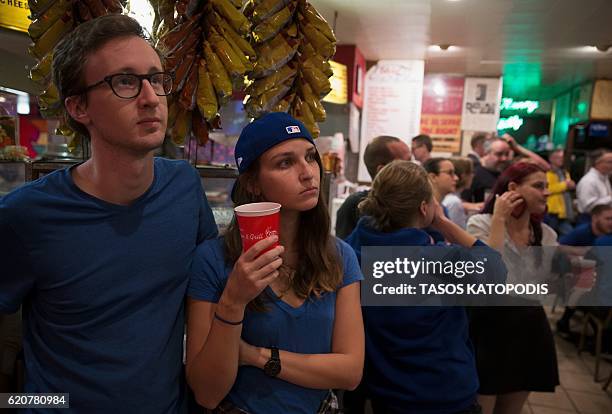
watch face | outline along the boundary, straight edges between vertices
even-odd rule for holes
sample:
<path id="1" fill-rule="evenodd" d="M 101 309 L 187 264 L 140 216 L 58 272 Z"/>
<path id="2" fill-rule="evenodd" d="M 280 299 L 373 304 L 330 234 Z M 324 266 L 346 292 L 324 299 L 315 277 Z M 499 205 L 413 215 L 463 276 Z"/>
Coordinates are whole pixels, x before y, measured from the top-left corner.
<path id="1" fill-rule="evenodd" d="M 272 359 L 265 364 L 264 369 L 264 373 L 269 376 L 273 377 L 277 376 L 280 372 L 281 368 L 280 360 L 276 360 Z"/>

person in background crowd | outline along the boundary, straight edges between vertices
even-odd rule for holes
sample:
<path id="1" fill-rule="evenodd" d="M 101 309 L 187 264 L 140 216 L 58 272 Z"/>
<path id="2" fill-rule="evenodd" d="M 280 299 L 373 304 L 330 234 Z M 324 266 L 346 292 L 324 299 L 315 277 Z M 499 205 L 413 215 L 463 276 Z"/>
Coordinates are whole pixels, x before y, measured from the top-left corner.
<path id="1" fill-rule="evenodd" d="M 612 202 L 608 204 L 596 205 L 591 211 L 591 222 L 582 224 L 577 226 L 569 233 L 560 237 L 558 242 L 562 245 L 571 246 L 583 246 L 581 247 L 593 246 L 595 241 L 598 237 L 612 233 Z"/>
<path id="2" fill-rule="evenodd" d="M 612 204 L 596 205 L 591 212 L 592 219 L 590 223 L 584 223 L 578 226 L 567 234 L 559 238 L 559 244 L 572 247 L 565 252 L 578 256 L 584 256 L 595 243 L 598 238 L 612 234 Z M 570 321 L 575 312 L 575 307 L 566 307 L 563 315 L 556 323 L 557 332 L 564 335 L 570 335 Z"/>
<path id="3" fill-rule="evenodd" d="M 513 156 L 522 161 L 529 162 L 537 165 L 545 171 L 550 170 L 550 165 L 541 157 L 533 152 L 528 150 L 520 145 L 508 134 L 504 134 L 503 136 L 484 141 L 484 148 L 485 155 L 481 159 L 481 165 L 476 167 L 475 171 L 475 175 L 471 188 L 462 192 L 462 199 L 471 202 L 481 202 L 486 201 L 486 196 L 490 191 L 497 178 L 513 161 Z"/>
<path id="4" fill-rule="evenodd" d="M 376 175 L 385 165 L 394 160 L 411 160 L 411 152 L 409 146 L 399 138 L 391 136 L 378 136 L 371 141 L 366 147 L 364 153 L 364 162 L 367 170 L 371 178 L 374 179 Z M 345 239 L 352 232 L 356 225 L 359 218 L 358 204 L 367 196 L 368 191 L 360 191 L 352 194 L 346 199 L 338 210 L 336 216 L 336 226 L 335 233 L 338 238 Z"/>
<path id="5" fill-rule="evenodd" d="M 513 137 L 506 133 L 500 138 L 507 142 L 512 152 L 512 162 L 516 159 L 522 158 L 522 161 L 532 163 L 540 167 L 544 171 L 548 171 L 551 167 L 549 163 L 543 158 L 537 154 L 520 145 L 516 141 Z"/>
<path id="6" fill-rule="evenodd" d="M 434 189 L 434 197 L 439 204 L 448 193 L 449 194 L 455 191 L 458 178 L 453 164 L 449 159 L 438 157 L 430 158 L 423 164 L 423 167 L 428 174 Z"/>
<path id="7" fill-rule="evenodd" d="M 476 166 L 474 177 L 471 187 L 463 191 L 461 198 L 466 201 L 476 203 L 485 201 L 485 195 L 491 190 L 500 174 L 507 168 L 510 163 L 511 157 L 510 147 L 506 141 L 500 138 L 496 138 L 484 141 L 484 151 L 485 155 L 481 158 L 481 165 Z"/>
<path id="8" fill-rule="evenodd" d="M 434 197 L 439 204 L 446 195 L 455 191 L 457 178 L 455 173 L 453 164 L 446 158 L 434 157 L 436 158 L 430 158 L 422 165 L 428 174 L 433 186 L 434 192 Z M 423 229 L 431 235 L 435 242 L 442 242 L 445 240 L 443 234 L 432 228 L 427 228 Z M 445 216 L 448 217 L 448 213 L 443 205 L 442 209 Z"/>
<path id="9" fill-rule="evenodd" d="M 467 156 L 468 158 L 472 160 L 474 167 L 481 165 L 481 159 L 485 154 L 485 141 L 491 138 L 491 134 L 483 132 L 476 132 L 472 137 L 470 143 L 472 150 Z"/>
<path id="10" fill-rule="evenodd" d="M 465 309 L 458 306 L 363 307 L 366 336 L 366 360 L 363 384 L 371 397 L 374 414 L 430 413 L 435 414 L 481 413 L 476 401 L 478 381 L 473 352 L 468 333 L 468 322 Z M 372 190 L 359 206 L 364 215 L 347 241 L 361 259 L 364 246 L 436 246 L 424 227 L 433 227 L 455 246 L 443 245 L 456 250 L 451 255 L 458 260 L 475 260 L 469 250 L 457 247 L 478 246 L 482 249 L 491 250 L 490 265 L 505 270 L 501 256 L 446 218 L 434 197 L 434 191 L 427 173 L 422 167 L 408 161 L 394 161 L 382 169 L 374 180 Z M 504 272 L 496 272 L 496 277 L 505 278 Z"/>
<path id="11" fill-rule="evenodd" d="M 549 161 L 551 165 L 551 169 L 546 172 L 548 187 L 550 194 L 547 201 L 548 210 L 545 222 L 561 236 L 565 235 L 571 231 L 574 218 L 573 204 L 571 199 L 570 190 L 576 189 L 575 183 L 571 179 L 568 171 L 563 168 L 564 149 L 558 149 L 549 154 Z"/>
<path id="12" fill-rule="evenodd" d="M 0 200 L 0 261 L 3 265 L 0 281 L 0 312 L 15 312 L 23 301 L 24 331 L 25 393 L 70 393 L 70 408 L 64 412 L 84 413 L 187 412 L 182 359 L 184 323 L 184 301 L 192 258 L 198 243 L 217 234 L 213 216 L 202 189 L 199 174 L 186 162 L 154 158 L 153 153 L 163 142 L 167 122 L 167 97 L 172 91 L 172 76 L 164 71 L 157 51 L 150 45 L 137 21 L 125 15 L 113 14 L 91 20 L 78 26 L 58 43 L 53 54 L 52 74 L 71 126 L 91 141 L 91 158 L 70 168 L 56 171 L 17 189 Z"/>
<path id="13" fill-rule="evenodd" d="M 329 389 L 354 389 L 361 380 L 364 356 L 364 336 L 360 305 L 360 282 L 363 278 L 355 254 L 346 243 L 330 235 L 330 218 L 321 191 L 322 163 L 310 133 L 303 124 L 285 113 L 270 113 L 245 126 L 234 149 L 239 173 L 233 195 L 235 205 L 264 201 L 281 203 L 280 234 L 260 241 L 243 253 L 240 231 L 234 218 L 223 238 L 207 241 L 198 247 L 188 292 L 187 357 L 187 378 L 199 404 L 220 413 L 235 412 L 257 414 L 282 413 L 308 414 L 333 412 Z M 281 244 L 265 253 L 277 240 Z"/>
<path id="14" fill-rule="evenodd" d="M 579 181 L 576 188 L 577 206 L 579 214 L 577 225 L 590 221 L 590 212 L 595 205 L 606 204 L 612 203 L 612 187 L 610 181 L 610 177 L 612 173 L 612 152 L 606 149 L 599 149 L 592 152 L 589 156 L 591 167 L 589 170 Z"/>
<path id="15" fill-rule="evenodd" d="M 595 239 L 592 247 L 588 249 L 584 257 L 588 259 L 596 261 L 595 275 L 594 284 L 588 293 L 581 298 L 580 303 L 584 306 L 570 307 L 566 307 L 562 319 L 558 321 L 557 325 L 560 335 L 571 339 L 572 337 L 569 327 L 569 321 L 573 315 L 577 310 L 581 310 L 586 314 L 588 313 L 603 321 L 608 317 L 612 304 L 612 231 Z M 602 344 L 604 351 L 610 345 L 604 329 L 604 334 Z M 594 320 L 589 320 L 591 327 L 595 333 L 598 327 Z M 567 326 L 563 325 L 566 321 Z"/>
<path id="16" fill-rule="evenodd" d="M 513 301 L 517 306 L 472 308 L 470 312 L 471 336 L 474 344 L 480 382 L 479 399 L 484 414 L 515 414 L 520 412 L 531 391 L 553 392 L 559 381 L 555 345 L 545 312 L 538 302 L 516 296 Z M 541 221 L 546 209 L 546 199 L 548 195 L 545 172 L 536 165 L 529 163 L 517 163 L 506 169 L 498 179 L 493 189 L 493 194 L 484 205 L 483 213 L 472 216 L 468 221 L 467 230 L 476 237 L 486 240 L 487 244 L 501 252 L 508 267 L 508 283 L 515 283 L 532 278 L 529 273 L 546 274 L 552 265 L 552 255 L 529 253 L 528 246 L 556 246 L 557 237 L 554 231 Z"/>
<path id="17" fill-rule="evenodd" d="M 423 164 L 431 157 L 431 153 L 433 149 L 433 143 L 431 137 L 427 135 L 422 134 L 414 137 L 411 142 L 412 152 L 415 159 L 418 163 Z"/>
<path id="18" fill-rule="evenodd" d="M 446 195 L 442 201 L 442 205 L 446 210 L 449 219 L 465 230 L 468 212 L 478 211 L 483 208 L 483 203 L 471 203 L 461 200 L 459 196 L 462 191 L 470 187 L 474 176 L 474 169 L 472 159 L 465 157 L 459 157 L 450 159 L 454 167 L 454 170 L 458 178 L 455 191 Z"/>
<path id="19" fill-rule="evenodd" d="M 612 234 L 608 234 L 600 237 L 594 242 L 594 252 L 598 262 L 596 271 L 597 275 L 596 286 L 594 286 L 597 296 L 595 299 L 602 307 L 599 309 L 599 313 L 603 313 L 602 318 L 605 318 L 607 313 L 612 305 Z M 596 311 L 592 307 L 590 311 Z"/>

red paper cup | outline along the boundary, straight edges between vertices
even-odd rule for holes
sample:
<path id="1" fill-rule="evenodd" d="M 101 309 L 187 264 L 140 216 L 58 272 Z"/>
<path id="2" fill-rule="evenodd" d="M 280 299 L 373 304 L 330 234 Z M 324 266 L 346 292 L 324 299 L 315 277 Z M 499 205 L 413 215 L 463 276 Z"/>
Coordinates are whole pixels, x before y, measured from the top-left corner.
<path id="1" fill-rule="evenodd" d="M 575 286 L 579 288 L 590 289 L 594 286 L 595 281 L 596 261 L 580 258 L 573 258 L 572 261 L 572 268 L 576 281 Z"/>
<path id="2" fill-rule="evenodd" d="M 263 202 L 259 203 L 252 203 L 239 206 L 234 209 L 237 219 L 242 240 L 243 252 L 245 252 L 259 241 L 275 235 L 278 236 L 280 228 L 280 204 L 271 202 Z M 278 242 L 266 250 L 266 251 L 278 246 Z"/>

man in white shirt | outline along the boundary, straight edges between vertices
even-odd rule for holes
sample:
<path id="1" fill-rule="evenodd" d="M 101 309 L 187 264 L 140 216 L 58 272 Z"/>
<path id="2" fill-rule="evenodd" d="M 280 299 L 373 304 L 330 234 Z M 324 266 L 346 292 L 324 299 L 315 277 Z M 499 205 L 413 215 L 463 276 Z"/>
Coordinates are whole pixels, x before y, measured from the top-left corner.
<path id="1" fill-rule="evenodd" d="M 610 176 L 612 173 L 612 152 L 606 149 L 599 149 L 592 152 L 590 155 L 591 168 L 580 180 L 577 185 L 576 193 L 577 197 L 577 205 L 580 215 L 578 219 L 578 224 L 586 222 L 590 220 L 590 213 L 593 207 L 597 205 L 612 203 L 612 187 L 610 183 Z"/>

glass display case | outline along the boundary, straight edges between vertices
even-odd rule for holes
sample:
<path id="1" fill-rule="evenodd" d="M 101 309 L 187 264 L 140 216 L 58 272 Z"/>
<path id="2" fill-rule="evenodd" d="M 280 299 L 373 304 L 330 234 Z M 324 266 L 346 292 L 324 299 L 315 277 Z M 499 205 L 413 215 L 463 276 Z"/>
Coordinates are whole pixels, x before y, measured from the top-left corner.
<path id="1" fill-rule="evenodd" d="M 236 169 L 230 166 L 197 166 L 196 168 L 201 177 L 201 182 L 212 210 L 216 222 L 220 232 L 225 229 L 231 220 L 233 215 L 233 206 L 231 200 L 231 190 L 238 173 Z M 33 181 L 44 175 L 56 170 L 68 167 L 75 164 L 77 161 L 53 160 L 47 161 L 36 161 L 25 163 L 20 163 L 23 169 L 21 184 L 24 181 Z"/>
<path id="2" fill-rule="evenodd" d="M 238 174 L 237 169 L 228 166 L 224 167 L 198 166 L 197 169 L 200 174 L 202 185 L 211 208 L 220 234 L 225 230 L 231 221 L 233 216 L 233 204 L 231 200 L 231 192 L 236 178 Z"/>
<path id="3" fill-rule="evenodd" d="M 220 232 L 224 230 L 230 222 L 233 216 L 233 204 L 231 200 L 231 191 L 235 180 L 238 175 L 237 169 L 229 165 L 219 166 L 199 165 L 196 168 L 200 175 L 202 185 L 208 200 L 218 227 Z M 23 170 L 22 179 L 17 185 L 21 184 L 24 181 L 32 181 L 42 176 L 55 170 L 65 168 L 74 164 L 74 161 L 57 160 L 58 161 L 36 161 L 24 163 L 12 163 L 15 164 L 20 164 Z M 332 173 L 324 173 L 321 188 L 325 199 L 328 200 L 333 186 Z"/>

